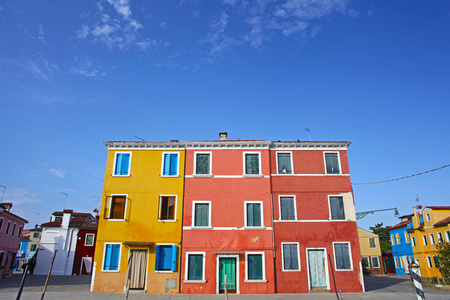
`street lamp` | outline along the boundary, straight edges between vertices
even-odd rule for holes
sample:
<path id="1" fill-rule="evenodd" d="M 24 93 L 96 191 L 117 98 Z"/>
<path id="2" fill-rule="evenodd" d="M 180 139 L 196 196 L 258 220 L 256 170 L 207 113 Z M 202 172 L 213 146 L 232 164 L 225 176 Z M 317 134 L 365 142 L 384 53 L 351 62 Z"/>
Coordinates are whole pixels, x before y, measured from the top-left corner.
<path id="1" fill-rule="evenodd" d="M 373 214 L 375 212 L 383 211 L 394 210 L 395 212 L 395 217 L 399 217 L 400 216 L 398 211 L 397 208 L 387 208 L 389 209 L 372 210 L 373 211 L 357 212 L 356 214 L 356 218 L 357 220 L 362 218 L 368 215 L 369 214 Z"/>

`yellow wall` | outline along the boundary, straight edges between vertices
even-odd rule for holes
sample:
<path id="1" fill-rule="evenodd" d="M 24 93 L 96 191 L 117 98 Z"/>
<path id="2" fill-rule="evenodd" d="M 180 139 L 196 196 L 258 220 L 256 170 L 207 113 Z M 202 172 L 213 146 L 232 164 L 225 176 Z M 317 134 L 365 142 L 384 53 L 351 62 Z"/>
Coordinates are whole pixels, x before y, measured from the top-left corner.
<path id="1" fill-rule="evenodd" d="M 358 235 L 360 243 L 361 255 L 362 256 L 381 256 L 381 251 L 379 239 L 377 235 L 363 229 L 359 228 L 358 229 Z M 370 248 L 369 243 L 369 237 L 374 237 L 375 239 L 376 244 L 376 248 Z"/>
<path id="2" fill-rule="evenodd" d="M 122 292 L 125 285 L 129 249 L 147 249 L 149 253 L 148 258 L 148 269 L 146 289 L 149 292 L 161 293 L 168 292 L 178 292 L 181 250 L 180 245 L 181 241 L 182 223 L 184 168 L 185 150 L 114 150 L 108 150 L 106 169 L 95 256 L 96 268 L 94 291 Z M 177 272 L 158 273 L 154 271 L 155 259 L 155 246 L 162 243 L 173 244 L 178 247 Z M 105 220 L 105 207 L 107 200 L 112 194 L 128 196 L 127 209 L 127 220 Z M 119 272 L 102 272 L 103 255 L 105 243 L 113 243 L 115 242 L 122 243 Z M 177 177 L 161 177 L 161 170 L 163 158 L 163 152 L 179 152 L 179 168 Z M 160 195 L 176 195 L 175 221 L 159 221 Z M 132 152 L 131 161 L 130 176 L 122 177 L 113 176 L 114 161 L 116 152 Z M 177 288 L 167 290 L 164 284 L 166 279 L 177 279 Z M 147 245 L 134 245 L 129 242 L 147 242 Z M 158 283 L 156 288 L 154 283 Z"/>

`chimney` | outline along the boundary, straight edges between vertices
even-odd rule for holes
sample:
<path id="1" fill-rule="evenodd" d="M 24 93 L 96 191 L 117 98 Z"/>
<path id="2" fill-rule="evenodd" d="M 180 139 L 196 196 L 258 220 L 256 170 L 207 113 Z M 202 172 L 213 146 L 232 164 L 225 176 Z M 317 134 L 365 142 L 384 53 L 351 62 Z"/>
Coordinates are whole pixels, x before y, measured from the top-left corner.
<path id="1" fill-rule="evenodd" d="M 8 210 L 8 213 L 11 209 L 13 205 L 12 203 L 8 202 L 5 202 L 1 203 L 4 207 L 7 212 Z"/>
<path id="2" fill-rule="evenodd" d="M 35 224 L 35 229 L 38 229 L 38 224 Z"/>
<path id="3" fill-rule="evenodd" d="M 74 210 L 64 209 L 63 212 L 62 228 L 68 228 L 70 223 L 73 211 Z"/>
<path id="4" fill-rule="evenodd" d="M 220 132 L 219 135 L 220 140 L 222 141 L 227 140 L 227 132 Z"/>

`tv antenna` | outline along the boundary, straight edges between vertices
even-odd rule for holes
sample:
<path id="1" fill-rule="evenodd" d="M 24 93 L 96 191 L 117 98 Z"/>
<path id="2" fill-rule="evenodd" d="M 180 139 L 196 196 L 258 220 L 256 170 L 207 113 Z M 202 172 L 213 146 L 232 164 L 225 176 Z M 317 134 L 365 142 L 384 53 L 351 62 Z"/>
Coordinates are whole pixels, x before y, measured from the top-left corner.
<path id="1" fill-rule="evenodd" d="M 309 141 L 311 141 L 311 133 L 310 128 L 305 128 L 307 129 L 304 129 L 305 132 L 306 130 L 309 134 Z"/>
<path id="2" fill-rule="evenodd" d="M 144 139 L 137 136 L 134 136 L 135 138 L 140 140 L 144 142 L 146 141 Z"/>

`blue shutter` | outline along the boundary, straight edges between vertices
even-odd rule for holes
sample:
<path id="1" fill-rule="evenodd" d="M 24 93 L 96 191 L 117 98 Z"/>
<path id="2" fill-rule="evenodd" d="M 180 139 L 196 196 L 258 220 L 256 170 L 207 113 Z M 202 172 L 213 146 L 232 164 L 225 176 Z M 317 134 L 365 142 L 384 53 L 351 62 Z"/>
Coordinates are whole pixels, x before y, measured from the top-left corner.
<path id="1" fill-rule="evenodd" d="M 111 270 L 118 270 L 119 261 L 120 251 L 120 245 L 116 244 L 114 245 L 112 245 L 111 263 Z"/>
<path id="2" fill-rule="evenodd" d="M 116 162 L 114 174 L 116 175 L 120 175 L 121 174 L 122 158 L 122 154 L 116 154 Z"/>
<path id="3" fill-rule="evenodd" d="M 159 269 L 159 262 L 160 250 L 160 246 L 158 245 L 156 246 L 155 255 L 155 271 L 158 271 Z"/>
<path id="4" fill-rule="evenodd" d="M 171 265 L 171 271 L 174 271 L 174 273 L 177 269 L 177 246 L 173 245 L 172 248 L 172 255 L 171 260 L 172 258 Z"/>
<path id="5" fill-rule="evenodd" d="M 170 154 L 164 154 L 163 169 L 163 175 L 169 175 L 170 167 Z"/>
<path id="6" fill-rule="evenodd" d="M 178 158 L 178 154 L 171 154 L 170 165 L 170 175 L 177 175 Z"/>
<path id="7" fill-rule="evenodd" d="M 111 262 L 112 246 L 111 244 L 107 244 L 105 250 L 104 268 L 103 266 L 104 270 L 110 270 L 111 268 Z"/>
<path id="8" fill-rule="evenodd" d="M 163 262 L 162 260 L 163 267 L 160 269 L 169 270 L 171 269 L 171 246 L 163 246 L 160 252 L 162 255 Z"/>
<path id="9" fill-rule="evenodd" d="M 128 175 L 129 163 L 130 154 L 122 154 L 122 166 L 120 175 Z"/>

